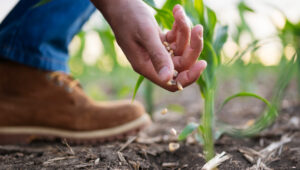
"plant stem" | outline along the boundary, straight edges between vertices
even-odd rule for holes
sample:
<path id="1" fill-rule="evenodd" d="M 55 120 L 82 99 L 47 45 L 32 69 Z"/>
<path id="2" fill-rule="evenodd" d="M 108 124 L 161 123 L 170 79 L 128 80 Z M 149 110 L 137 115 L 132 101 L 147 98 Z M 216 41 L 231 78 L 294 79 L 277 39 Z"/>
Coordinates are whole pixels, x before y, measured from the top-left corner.
<path id="1" fill-rule="evenodd" d="M 204 104 L 204 110 L 202 118 L 203 131 L 202 134 L 204 142 L 204 153 L 206 161 L 208 161 L 214 157 L 214 139 L 213 135 L 214 119 L 214 95 L 215 89 L 213 88 L 209 88 L 206 93 L 205 95 Z"/>
<path id="2" fill-rule="evenodd" d="M 146 104 L 146 109 L 150 116 L 152 117 L 153 109 L 153 85 L 150 81 L 146 80 L 145 88 L 144 97 Z"/>

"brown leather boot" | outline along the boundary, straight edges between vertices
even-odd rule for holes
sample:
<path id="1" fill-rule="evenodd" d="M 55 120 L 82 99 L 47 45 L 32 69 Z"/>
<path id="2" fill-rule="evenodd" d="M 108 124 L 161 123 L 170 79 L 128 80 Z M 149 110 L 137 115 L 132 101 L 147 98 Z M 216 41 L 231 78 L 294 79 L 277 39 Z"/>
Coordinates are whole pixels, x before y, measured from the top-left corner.
<path id="1" fill-rule="evenodd" d="M 126 136 L 128 133 L 135 132 L 151 122 L 143 107 L 140 103 L 128 101 L 104 102 L 99 103 L 93 101 L 85 95 L 79 84 L 69 76 L 63 73 L 55 72 L 48 72 L 39 70 L 14 63 L 5 61 L 0 61 L 0 143 L 27 143 L 35 139 L 45 138 L 49 139 L 56 138 L 65 138 L 71 142 L 82 143 L 92 143 L 102 141 L 118 139 Z"/>

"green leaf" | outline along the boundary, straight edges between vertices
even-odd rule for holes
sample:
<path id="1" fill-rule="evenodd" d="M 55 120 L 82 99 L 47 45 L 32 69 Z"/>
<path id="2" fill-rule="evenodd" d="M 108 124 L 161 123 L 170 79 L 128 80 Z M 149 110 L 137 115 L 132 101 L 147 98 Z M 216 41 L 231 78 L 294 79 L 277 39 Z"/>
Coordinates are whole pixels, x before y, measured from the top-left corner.
<path id="1" fill-rule="evenodd" d="M 203 134 L 204 133 L 204 129 L 203 125 L 199 125 L 198 129 L 199 133 Z"/>
<path id="2" fill-rule="evenodd" d="M 216 51 L 216 55 L 220 57 L 217 58 L 221 58 L 220 56 L 221 48 L 222 50 L 223 46 L 227 39 L 228 35 L 228 26 L 221 26 L 223 27 L 219 27 L 216 32 L 216 36 L 214 41 L 213 44 L 214 50 Z"/>
<path id="3" fill-rule="evenodd" d="M 43 5 L 52 1 L 53 0 L 40 0 L 39 2 L 35 4 L 32 8 L 35 8 Z"/>
<path id="4" fill-rule="evenodd" d="M 168 29 L 172 29 L 173 21 L 174 23 L 174 18 L 172 12 L 168 10 L 160 9 L 155 9 L 157 13 L 155 16 L 156 19 L 159 25 L 163 26 L 163 27 Z"/>
<path id="5" fill-rule="evenodd" d="M 204 39 L 208 40 L 206 39 L 212 40 L 213 38 L 214 33 L 215 29 L 215 24 L 216 26 L 217 20 L 216 15 L 214 11 L 207 7 L 206 8 L 206 17 L 207 15 L 206 23 L 206 27 L 204 27 L 204 31 L 205 29 L 206 31 L 204 34 Z"/>
<path id="6" fill-rule="evenodd" d="M 197 11 L 200 18 L 200 21 L 203 22 L 204 22 L 204 5 L 203 0 L 195 0 L 194 2 L 194 6 L 196 10 Z"/>
<path id="7" fill-rule="evenodd" d="M 167 0 L 164 4 L 162 8 L 163 9 L 169 10 L 172 11 L 175 5 L 178 4 L 182 4 L 182 0 Z"/>
<path id="8" fill-rule="evenodd" d="M 257 119 L 253 125 L 245 129 L 241 129 L 233 127 L 224 123 L 220 122 L 217 123 L 217 128 L 219 129 L 223 129 L 225 133 L 236 137 L 250 137 L 257 134 L 258 133 L 273 123 L 276 119 L 278 115 L 277 109 L 279 108 L 280 104 L 280 102 L 284 94 L 285 90 L 291 79 L 294 71 L 296 67 L 295 61 L 296 59 L 296 53 L 291 60 L 281 68 L 279 76 L 274 89 L 274 94 L 272 98 L 272 104 L 271 104 L 265 99 L 255 94 L 249 93 L 240 93 L 232 96 L 226 99 L 223 104 L 221 108 L 232 99 L 238 97 L 247 97 L 247 96 L 256 98 L 261 100 L 265 103 L 266 103 L 268 107 L 262 115 Z"/>
<path id="9" fill-rule="evenodd" d="M 257 40 L 255 40 L 250 44 L 243 50 L 239 52 L 235 53 L 235 55 L 226 63 L 225 64 L 225 65 L 229 65 L 234 63 L 234 61 L 236 61 L 242 58 L 247 52 L 257 50 L 260 46 L 258 45 L 259 41 Z"/>
<path id="10" fill-rule="evenodd" d="M 183 5 L 187 15 L 190 19 L 192 21 L 193 25 L 200 24 L 205 24 L 204 19 L 204 14 L 200 14 L 199 11 L 196 10 L 195 7 L 193 0 L 184 0 L 184 1 Z M 199 1 L 201 0 L 196 0 Z"/>
<path id="11" fill-rule="evenodd" d="M 108 28 L 102 30 L 98 30 L 99 37 L 102 43 L 104 48 L 103 52 L 108 55 L 113 59 L 113 67 L 118 66 L 119 66 L 119 64 L 117 60 L 117 55 L 114 43 L 115 42 L 115 38 L 112 31 L 111 31 L 110 27 L 106 27 Z"/>
<path id="12" fill-rule="evenodd" d="M 254 13 L 255 11 L 247 5 L 244 1 L 245 0 L 241 0 L 239 4 L 238 3 L 238 8 L 240 12 L 250 12 Z"/>
<path id="13" fill-rule="evenodd" d="M 218 65 L 220 63 L 219 60 L 218 56 L 216 54 L 214 49 L 212 45 L 209 41 L 204 41 L 204 48 L 201 55 L 201 59 L 202 59 L 206 60 L 207 64 L 207 67 L 204 73 L 205 74 L 207 73 L 206 79 L 204 79 L 209 87 L 209 83 L 211 83 L 206 81 L 212 81 L 212 80 L 215 76 L 215 72 Z"/>
<path id="14" fill-rule="evenodd" d="M 277 111 L 275 107 L 269 103 L 269 101 L 262 97 L 257 95 L 257 94 L 245 92 L 241 92 L 241 93 L 236 94 L 227 98 L 222 104 L 219 110 L 221 110 L 224 106 L 226 104 L 233 99 L 240 97 L 252 97 L 260 100 L 266 104 L 268 108 L 268 112 L 265 112 L 265 114 L 261 115 L 259 119 L 257 119 L 255 123 L 246 129 L 240 129 L 229 126 L 231 125 L 227 125 L 224 123 L 218 122 L 216 125 L 220 127 L 217 129 L 224 129 L 224 133 L 239 137 L 247 136 L 251 136 L 258 133 L 259 132 L 269 125 L 277 116 L 278 115 Z"/>
<path id="15" fill-rule="evenodd" d="M 178 137 L 178 141 L 179 140 L 181 141 L 186 139 L 188 135 L 190 135 L 194 130 L 198 128 L 199 125 L 195 123 L 189 123 L 182 131 L 179 135 Z"/>
<path id="16" fill-rule="evenodd" d="M 205 94 L 207 88 L 207 84 L 204 79 L 203 77 L 203 73 L 197 81 L 198 86 L 200 89 L 201 94 L 203 99 L 205 99 L 204 93 Z"/>
<path id="17" fill-rule="evenodd" d="M 151 117 L 154 109 L 153 98 L 154 85 L 151 81 L 147 80 L 146 80 L 145 84 L 144 88 L 145 86 L 144 94 L 144 98 L 146 105 L 146 109 L 147 113 L 151 115 Z"/>
<path id="18" fill-rule="evenodd" d="M 132 100 L 133 102 L 135 98 L 138 90 L 140 86 L 144 79 L 144 77 L 143 76 L 139 76 L 139 77 L 136 83 L 133 95 Z"/>
<path id="19" fill-rule="evenodd" d="M 269 101 L 262 97 L 256 94 L 247 92 L 241 92 L 239 93 L 238 93 L 229 97 L 226 99 L 224 101 L 221 106 L 219 110 L 223 109 L 224 105 L 225 105 L 230 101 L 233 99 L 237 98 L 238 97 L 251 97 L 256 98 L 262 101 L 266 104 L 267 104 L 268 107 L 271 107 L 271 103 L 270 105 Z"/>
<path id="20" fill-rule="evenodd" d="M 143 0 L 144 2 L 153 8 L 156 8 L 156 5 L 154 0 Z"/>
<path id="21" fill-rule="evenodd" d="M 194 138 L 195 136 L 195 138 L 200 144 L 204 145 L 204 141 L 200 133 L 199 131 L 199 133 L 195 133 Z"/>

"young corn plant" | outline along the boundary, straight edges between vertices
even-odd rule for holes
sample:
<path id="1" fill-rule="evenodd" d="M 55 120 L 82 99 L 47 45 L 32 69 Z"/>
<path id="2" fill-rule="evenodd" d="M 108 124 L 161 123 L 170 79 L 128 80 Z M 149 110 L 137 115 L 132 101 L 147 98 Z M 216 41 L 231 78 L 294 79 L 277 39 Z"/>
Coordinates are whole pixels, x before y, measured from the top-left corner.
<path id="1" fill-rule="evenodd" d="M 282 43 L 284 47 L 291 46 L 293 47 L 299 58 L 300 52 L 300 21 L 297 23 L 295 23 L 291 22 L 285 15 L 285 21 L 286 21 L 284 26 L 282 29 L 278 28 L 279 32 L 279 36 L 281 39 Z M 300 95 L 300 59 L 298 58 L 297 57 L 297 62 L 298 70 L 297 68 L 298 86 L 298 91 Z M 286 59 L 286 57 L 282 58 L 285 59 Z M 283 62 L 285 62 L 284 60 Z"/>
<path id="2" fill-rule="evenodd" d="M 196 82 L 199 86 L 204 103 L 203 112 L 201 122 L 188 124 L 179 135 L 178 140 L 184 140 L 189 135 L 196 131 L 196 136 L 203 144 L 204 154 L 207 161 L 213 158 L 215 154 L 214 149 L 214 139 L 224 133 L 232 136 L 241 137 L 247 137 L 255 135 L 268 126 L 274 121 L 278 114 L 277 111 L 282 96 L 285 88 L 290 80 L 294 66 L 295 55 L 291 61 L 281 69 L 285 70 L 280 73 L 278 81 L 275 88 L 275 92 L 271 102 L 255 94 L 247 92 L 242 92 L 229 97 L 223 103 L 219 110 L 221 110 L 226 103 L 237 97 L 250 97 L 258 99 L 265 103 L 267 107 L 262 115 L 257 119 L 253 125 L 245 129 L 239 129 L 216 120 L 214 116 L 215 112 L 215 95 L 217 84 L 217 80 L 216 78 L 218 69 L 222 63 L 221 52 L 222 48 L 228 37 L 228 26 L 220 26 L 216 29 L 217 19 L 215 12 L 204 4 L 202 0 L 167 0 L 161 9 L 158 9 L 152 0 L 143 0 L 157 12 L 156 17 L 159 24 L 164 28 L 171 29 L 173 21 L 171 11 L 175 4 L 181 4 L 184 8 L 193 25 L 202 24 L 204 28 L 204 48 L 199 58 L 207 61 L 207 68 Z M 133 97 L 134 98 L 140 85 L 145 78 L 141 75 L 136 84 Z M 256 45 L 257 41 L 253 44 Z"/>

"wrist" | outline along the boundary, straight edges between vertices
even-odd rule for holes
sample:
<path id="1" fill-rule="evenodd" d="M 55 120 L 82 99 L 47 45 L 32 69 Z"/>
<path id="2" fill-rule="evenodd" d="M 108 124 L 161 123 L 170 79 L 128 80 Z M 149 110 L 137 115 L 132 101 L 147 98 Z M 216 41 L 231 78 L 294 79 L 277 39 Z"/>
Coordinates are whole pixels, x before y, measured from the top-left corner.
<path id="1" fill-rule="evenodd" d="M 132 8 L 133 3 L 136 4 L 137 4 L 138 1 L 141 2 L 141 0 L 91 0 L 91 1 L 95 6 L 102 14 L 107 21 L 112 27 L 115 25 L 119 25 L 120 23 L 124 18 L 125 21 L 127 17 L 126 16 L 131 13 L 134 12 L 135 9 Z"/>

